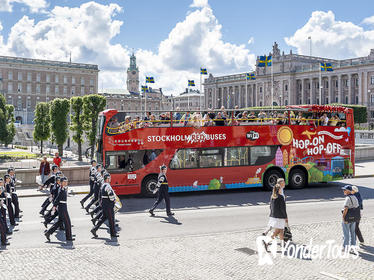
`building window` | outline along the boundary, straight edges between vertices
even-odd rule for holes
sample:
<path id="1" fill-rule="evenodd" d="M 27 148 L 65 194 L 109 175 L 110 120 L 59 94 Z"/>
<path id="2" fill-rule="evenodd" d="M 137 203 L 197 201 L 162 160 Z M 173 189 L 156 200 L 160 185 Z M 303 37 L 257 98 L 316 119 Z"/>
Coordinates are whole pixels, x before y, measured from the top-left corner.
<path id="1" fill-rule="evenodd" d="M 67 84 L 68 83 L 68 79 L 67 76 L 64 76 L 63 78 L 64 84 Z"/>
<path id="2" fill-rule="evenodd" d="M 91 78 L 90 81 L 90 86 L 93 86 L 94 84 L 94 79 Z"/>
<path id="3" fill-rule="evenodd" d="M 89 89 L 90 94 L 93 94 L 93 87 L 90 87 L 90 91 Z"/>
<path id="4" fill-rule="evenodd" d="M 75 91 L 75 86 L 73 86 L 72 85 L 71 90 L 72 95 L 74 95 Z"/>
<path id="5" fill-rule="evenodd" d="M 29 72 L 27 74 L 27 81 L 31 81 L 32 79 L 32 74 L 33 73 Z"/>
<path id="6" fill-rule="evenodd" d="M 46 82 L 49 83 L 50 83 L 50 74 L 47 74 L 46 77 Z"/>
<path id="7" fill-rule="evenodd" d="M 67 86 L 64 86 L 63 89 L 63 94 L 66 95 L 67 95 Z"/>
<path id="8" fill-rule="evenodd" d="M 355 104 L 359 104 L 358 96 L 355 96 Z"/>
<path id="9" fill-rule="evenodd" d="M 39 82 L 41 81 L 41 74 L 39 73 L 37 73 L 36 77 L 36 81 Z"/>
<path id="10" fill-rule="evenodd" d="M 41 91 L 40 84 L 37 84 L 36 87 L 36 93 L 39 94 L 40 94 Z"/>
<path id="11" fill-rule="evenodd" d="M 374 111 L 369 111 L 371 112 L 370 116 L 371 114 L 371 118 L 374 118 Z"/>
<path id="12" fill-rule="evenodd" d="M 85 90 L 84 86 L 81 86 L 81 95 L 84 95 L 85 94 Z"/>
<path id="13" fill-rule="evenodd" d="M 308 84 L 308 88 L 310 91 L 311 87 L 311 83 Z"/>
<path id="14" fill-rule="evenodd" d="M 22 79 L 22 72 L 18 72 L 18 80 L 21 81 Z"/>
<path id="15" fill-rule="evenodd" d="M 84 85 L 85 83 L 84 79 L 85 78 L 81 77 L 81 85 Z"/>
<path id="16" fill-rule="evenodd" d="M 338 80 L 336 80 L 335 83 L 335 87 L 338 88 Z"/>
<path id="17" fill-rule="evenodd" d="M 328 88 L 329 86 L 329 85 L 328 81 L 325 81 L 325 88 Z"/>
<path id="18" fill-rule="evenodd" d="M 346 96 L 345 99 L 345 104 L 348 104 L 348 96 Z"/>
<path id="19" fill-rule="evenodd" d="M 22 83 L 18 83 L 18 92 L 22 92 Z"/>
<path id="20" fill-rule="evenodd" d="M 46 93 L 49 94 L 50 92 L 50 85 L 46 85 Z"/>
<path id="21" fill-rule="evenodd" d="M 31 100 L 29 99 L 27 99 L 27 108 L 31 108 Z"/>
<path id="22" fill-rule="evenodd" d="M 22 100 L 20 96 L 18 96 L 19 99 L 17 101 L 17 108 L 19 111 L 22 110 Z"/>
<path id="23" fill-rule="evenodd" d="M 27 85 L 27 93 L 31 93 L 32 90 L 31 85 L 29 82 Z"/>
<path id="24" fill-rule="evenodd" d="M 359 83 L 359 81 L 358 83 L 359 79 L 357 77 L 354 81 L 356 87 L 358 87 Z"/>
<path id="25" fill-rule="evenodd" d="M 329 102 L 329 100 L 327 96 L 325 99 L 325 104 L 328 104 Z"/>
<path id="26" fill-rule="evenodd" d="M 8 93 L 13 93 L 13 83 L 12 82 L 8 82 Z"/>
<path id="27" fill-rule="evenodd" d="M 262 87 L 260 87 L 259 90 L 260 93 L 262 93 Z"/>
<path id="28" fill-rule="evenodd" d="M 56 95 L 59 94 L 59 87 L 57 86 L 55 86 L 55 93 Z"/>
<path id="29" fill-rule="evenodd" d="M 348 87 L 348 79 L 344 80 L 344 86 L 347 87 Z"/>
<path id="30" fill-rule="evenodd" d="M 72 77 L 72 84 L 75 84 L 76 82 L 76 78 L 74 77 Z"/>
<path id="31" fill-rule="evenodd" d="M 335 97 L 335 102 L 338 103 L 338 96 Z"/>
<path id="32" fill-rule="evenodd" d="M 371 84 L 374 85 L 374 76 L 371 76 Z"/>
<path id="33" fill-rule="evenodd" d="M 285 91 L 288 91 L 288 85 L 286 83 L 285 87 Z"/>
<path id="34" fill-rule="evenodd" d="M 59 83 L 59 77 L 56 73 L 55 78 L 55 83 Z"/>

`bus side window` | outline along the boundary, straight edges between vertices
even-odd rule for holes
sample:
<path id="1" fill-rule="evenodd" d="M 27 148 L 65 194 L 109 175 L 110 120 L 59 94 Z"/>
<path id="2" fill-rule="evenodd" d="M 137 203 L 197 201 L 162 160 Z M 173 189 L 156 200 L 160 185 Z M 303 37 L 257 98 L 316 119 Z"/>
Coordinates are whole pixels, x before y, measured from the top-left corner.
<path id="1" fill-rule="evenodd" d="M 250 165 L 262 165 L 271 162 L 275 157 L 276 150 L 279 146 L 254 146 L 250 147 Z"/>
<path id="2" fill-rule="evenodd" d="M 196 168 L 198 167 L 197 163 L 198 155 L 198 150 L 196 149 L 179 149 L 175 154 L 170 164 L 170 168 L 174 169 L 187 168 Z"/>

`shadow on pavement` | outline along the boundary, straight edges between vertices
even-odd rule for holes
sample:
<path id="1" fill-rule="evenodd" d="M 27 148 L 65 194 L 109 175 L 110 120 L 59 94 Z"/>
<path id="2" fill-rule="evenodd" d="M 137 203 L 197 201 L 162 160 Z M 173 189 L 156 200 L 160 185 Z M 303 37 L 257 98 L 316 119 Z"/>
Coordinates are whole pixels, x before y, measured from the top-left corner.
<path id="1" fill-rule="evenodd" d="M 363 251 L 361 251 L 359 252 L 359 256 L 363 259 L 372 262 L 374 262 L 374 247 L 366 245 L 362 245 L 361 247 Z"/>
<path id="2" fill-rule="evenodd" d="M 249 188 L 245 189 L 208 191 L 179 193 L 171 193 L 171 205 L 172 209 L 194 208 L 195 209 L 210 207 L 242 206 L 253 205 L 264 205 L 269 203 L 271 193 L 260 188 Z M 291 189 L 286 189 L 285 193 L 287 197 L 287 203 L 298 202 L 306 200 L 327 201 L 343 199 L 344 197 L 341 187 L 348 183 L 339 182 L 312 184 L 306 188 L 297 190 Z M 119 212 L 125 213 L 148 210 L 153 204 L 155 199 L 136 196 L 122 196 L 121 199 L 123 206 Z M 374 198 L 374 189 L 363 186 L 357 185 L 364 200 L 370 198 Z M 164 211 L 162 202 L 157 209 Z"/>

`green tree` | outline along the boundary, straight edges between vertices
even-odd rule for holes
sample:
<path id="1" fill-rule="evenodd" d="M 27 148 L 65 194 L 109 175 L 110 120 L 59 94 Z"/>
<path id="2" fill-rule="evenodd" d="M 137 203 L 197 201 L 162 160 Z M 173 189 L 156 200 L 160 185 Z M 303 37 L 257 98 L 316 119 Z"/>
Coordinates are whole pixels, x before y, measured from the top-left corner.
<path id="1" fill-rule="evenodd" d="M 6 146 L 13 142 L 14 137 L 16 133 L 16 129 L 14 123 L 15 120 L 14 115 L 14 106 L 12 105 L 6 105 L 6 134 L 3 140 L 4 145 Z"/>
<path id="2" fill-rule="evenodd" d="M 97 130 L 97 122 L 99 113 L 105 109 L 106 104 L 106 100 L 103 96 L 96 94 L 90 94 L 92 95 L 87 95 L 83 97 L 83 111 L 85 123 L 84 128 L 87 134 L 90 147 L 91 147 L 91 159 L 93 158 L 94 152 L 94 147 L 96 142 Z"/>
<path id="3" fill-rule="evenodd" d="M 77 96 L 79 97 L 74 97 L 70 99 L 70 102 L 73 114 L 71 116 L 72 123 L 70 127 L 71 130 L 75 132 L 75 134 L 72 138 L 74 142 L 78 143 L 78 151 L 79 161 L 82 161 L 82 148 L 84 129 L 84 125 L 83 104 L 83 97 Z"/>
<path id="4" fill-rule="evenodd" d="M 69 113 L 70 107 L 70 103 L 68 99 L 64 99 L 56 98 L 51 102 L 50 107 L 50 115 L 51 131 L 58 147 L 58 151 L 61 156 L 63 155 L 63 145 L 68 137 L 68 123 L 67 118 Z"/>
<path id="5" fill-rule="evenodd" d="M 36 106 L 34 114 L 35 114 L 34 123 L 34 128 L 33 137 L 35 141 L 40 141 L 41 147 L 41 154 L 43 154 L 43 141 L 49 140 L 48 139 L 50 135 L 50 119 L 49 108 L 49 104 L 44 102 L 39 102 Z"/>

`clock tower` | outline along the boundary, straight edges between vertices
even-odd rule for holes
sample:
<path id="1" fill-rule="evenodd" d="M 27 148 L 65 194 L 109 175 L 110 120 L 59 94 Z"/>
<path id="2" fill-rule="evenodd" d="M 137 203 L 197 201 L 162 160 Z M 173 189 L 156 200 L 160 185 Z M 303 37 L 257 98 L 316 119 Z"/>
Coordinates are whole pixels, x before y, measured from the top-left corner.
<path id="1" fill-rule="evenodd" d="M 130 93 L 131 92 L 139 93 L 139 71 L 137 66 L 136 65 L 136 58 L 134 54 L 134 52 L 130 57 L 130 65 L 128 69 L 127 70 L 127 89 Z"/>

